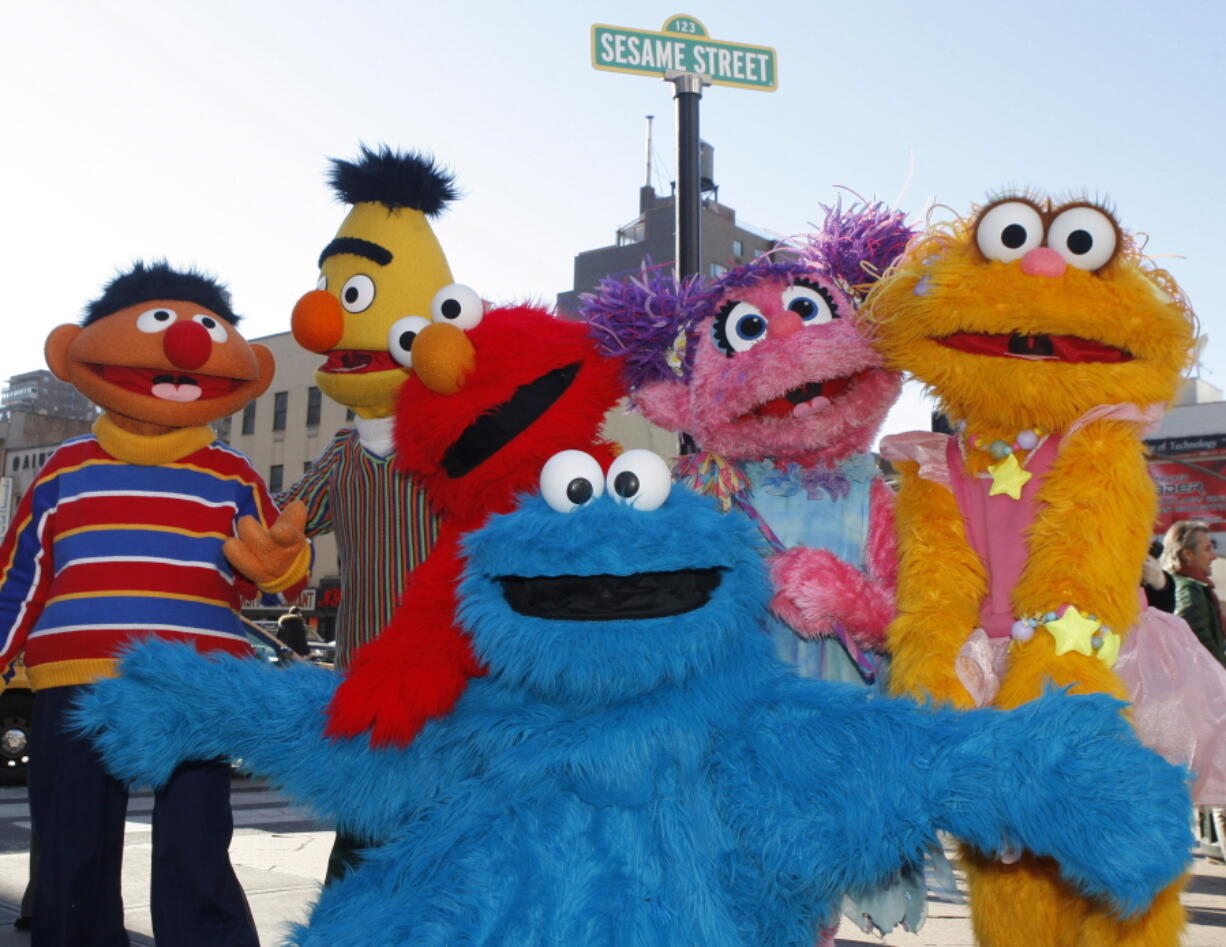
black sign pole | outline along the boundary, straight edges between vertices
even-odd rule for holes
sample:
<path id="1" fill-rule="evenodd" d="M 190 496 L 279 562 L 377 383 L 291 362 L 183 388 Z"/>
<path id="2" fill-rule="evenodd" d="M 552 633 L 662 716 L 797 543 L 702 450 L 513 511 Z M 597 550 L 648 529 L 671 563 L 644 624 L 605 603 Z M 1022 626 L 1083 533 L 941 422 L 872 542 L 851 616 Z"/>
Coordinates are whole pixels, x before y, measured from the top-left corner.
<path id="1" fill-rule="evenodd" d="M 679 279 L 699 272 L 701 256 L 701 222 L 699 105 L 702 95 L 702 86 L 709 83 L 703 76 L 693 73 L 670 74 L 666 78 L 674 83 L 677 106 L 678 150 L 677 192 L 675 199 L 676 225 L 676 250 L 675 271 Z"/>

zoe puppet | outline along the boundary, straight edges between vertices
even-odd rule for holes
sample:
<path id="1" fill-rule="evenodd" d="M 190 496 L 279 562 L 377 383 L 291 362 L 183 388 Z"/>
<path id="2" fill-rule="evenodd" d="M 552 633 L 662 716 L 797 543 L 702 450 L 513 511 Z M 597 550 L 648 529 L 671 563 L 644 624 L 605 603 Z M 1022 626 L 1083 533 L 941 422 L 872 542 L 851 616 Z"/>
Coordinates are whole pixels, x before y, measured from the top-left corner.
<path id="1" fill-rule="evenodd" d="M 605 472 L 592 456 L 570 450 L 546 464 L 539 494 L 521 497 L 511 512 L 493 516 L 465 539 L 459 617 L 488 675 L 472 682 L 449 715 L 428 724 L 407 749 L 371 749 L 365 739 L 330 739 L 313 712 L 338 686 L 333 674 L 304 665 L 280 673 L 257 663 L 151 641 L 130 651 L 118 680 L 102 682 L 82 701 L 78 715 L 117 776 L 159 785 L 182 757 L 233 755 L 353 832 L 389 840 L 344 879 L 328 888 L 289 942 L 307 947 L 362 945 L 809 945 L 840 892 L 878 884 L 921 856 L 940 828 L 994 853 L 1017 844 L 1054 857 L 1071 886 L 1124 915 L 1132 915 L 1185 868 L 1190 844 L 1184 771 L 1139 745 L 1111 697 L 1050 694 L 1012 713 L 925 708 L 845 685 L 801 679 L 775 657 L 761 626 L 770 592 L 756 529 L 742 516 L 670 483 L 666 464 L 644 451 L 628 451 Z M 875 747 L 876 767 L 862 766 L 864 740 Z"/>
<path id="2" fill-rule="evenodd" d="M 484 672 L 456 621 L 456 587 L 463 564 L 460 535 L 481 525 L 490 513 L 508 511 L 515 496 L 534 487 L 542 464 L 565 445 L 578 443 L 608 461 L 613 451 L 597 434 L 605 415 L 621 395 L 620 361 L 599 355 L 584 324 L 556 318 L 546 311 L 525 305 L 487 309 L 478 295 L 466 286 L 454 285 L 437 294 L 430 319 L 414 316 L 397 321 L 389 347 L 394 356 L 411 374 L 402 387 L 396 423 L 396 465 L 424 487 L 442 523 L 437 546 L 410 578 L 399 608 L 379 637 L 360 649 L 328 709 L 328 733 L 341 738 L 368 732 L 374 745 L 409 743 L 428 718 L 447 714 L 471 678 Z"/>
<path id="3" fill-rule="evenodd" d="M 868 297 L 877 341 L 889 367 L 910 372 L 927 386 L 962 433 L 898 435 L 881 447 L 903 474 L 897 509 L 900 543 L 899 614 L 888 633 L 894 691 L 959 707 L 1021 708 L 1051 685 L 1124 697 L 1127 692 L 1113 671 L 1122 641 L 1138 618 L 1138 582 L 1155 518 L 1156 495 L 1145 465 L 1141 435 L 1173 395 L 1192 352 L 1195 332 L 1189 306 L 1170 276 L 1148 265 L 1110 211 L 1086 202 L 1057 203 L 1025 195 L 999 198 L 969 217 L 925 234 Z M 986 945 L 1174 945 L 1184 922 L 1176 884 L 1164 891 L 1146 914 L 1123 921 L 1061 877 L 1055 864 L 1032 850 L 1003 862 L 972 843 L 966 850 L 973 920 L 979 942 Z"/>
<path id="4" fill-rule="evenodd" d="M 452 283 L 451 271 L 430 224 L 457 196 L 452 177 L 427 156 L 384 148 L 363 148 L 357 161 L 332 160 L 331 182 L 337 197 L 352 206 L 337 233 L 319 255 L 320 282 L 295 304 L 292 321 L 293 337 L 302 347 L 327 357 L 314 376 L 322 392 L 354 413 L 354 425 L 341 428 L 308 472 L 278 500 L 301 499 L 308 507 L 307 535 L 335 533 L 343 592 L 336 618 L 337 665 L 348 668 L 355 650 L 390 622 L 409 574 L 428 556 L 437 538 L 438 524 L 421 484 L 397 465 L 392 434 L 396 398 L 411 370 L 396 357 L 397 325 L 407 317 L 429 316 L 436 294 Z"/>
<path id="5" fill-rule="evenodd" d="M 310 555 L 301 527 L 306 511 L 289 508 L 280 518 L 259 476 L 244 457 L 216 439 L 207 423 L 233 413 L 266 389 L 274 370 L 271 353 L 239 336 L 227 291 L 196 272 L 138 263 L 111 281 L 87 308 L 81 324 L 56 327 L 46 342 L 46 359 L 53 372 L 103 408 L 91 434 L 68 441 L 55 451 L 24 496 L 0 551 L 0 627 L 3 631 L 0 668 L 22 652 L 37 702 L 29 782 L 33 825 L 41 846 L 33 918 L 36 944 L 127 944 L 119 882 L 127 789 L 107 774 L 87 741 L 64 732 L 64 715 L 83 685 L 113 675 L 117 651 L 135 640 L 157 637 L 187 644 L 195 650 L 238 656 L 251 654 L 237 615 L 241 600 L 262 592 L 294 595 L 304 586 Z M 169 943 L 197 943 L 202 918 L 209 918 L 211 943 L 256 945 L 256 934 L 227 854 L 231 830 L 228 764 L 186 757 L 161 781 L 154 808 L 152 913 L 155 936 Z M 132 710 L 152 716 L 149 705 Z"/>

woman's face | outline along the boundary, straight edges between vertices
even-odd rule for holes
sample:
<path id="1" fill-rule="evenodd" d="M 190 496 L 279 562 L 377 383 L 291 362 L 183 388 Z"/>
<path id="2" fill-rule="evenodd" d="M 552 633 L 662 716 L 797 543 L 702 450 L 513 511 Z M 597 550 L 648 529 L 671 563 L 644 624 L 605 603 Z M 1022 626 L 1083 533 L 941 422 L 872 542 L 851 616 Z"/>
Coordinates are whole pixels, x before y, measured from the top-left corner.
<path id="1" fill-rule="evenodd" d="M 1205 573 L 1209 572 L 1217 555 L 1214 542 L 1207 532 L 1198 531 L 1191 543 L 1183 552 L 1183 557 L 1185 565 Z"/>

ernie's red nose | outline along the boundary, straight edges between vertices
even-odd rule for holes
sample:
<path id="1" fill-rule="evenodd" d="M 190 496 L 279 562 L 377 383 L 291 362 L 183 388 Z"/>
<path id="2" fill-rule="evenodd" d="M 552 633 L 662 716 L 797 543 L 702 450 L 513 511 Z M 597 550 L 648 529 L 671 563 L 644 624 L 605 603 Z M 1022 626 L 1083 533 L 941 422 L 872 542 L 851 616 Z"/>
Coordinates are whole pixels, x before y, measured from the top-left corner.
<path id="1" fill-rule="evenodd" d="M 175 367 L 186 370 L 194 370 L 205 364 L 211 355 L 212 341 L 204 327 L 195 321 L 179 319 L 166 330 L 163 343 L 164 353 Z"/>

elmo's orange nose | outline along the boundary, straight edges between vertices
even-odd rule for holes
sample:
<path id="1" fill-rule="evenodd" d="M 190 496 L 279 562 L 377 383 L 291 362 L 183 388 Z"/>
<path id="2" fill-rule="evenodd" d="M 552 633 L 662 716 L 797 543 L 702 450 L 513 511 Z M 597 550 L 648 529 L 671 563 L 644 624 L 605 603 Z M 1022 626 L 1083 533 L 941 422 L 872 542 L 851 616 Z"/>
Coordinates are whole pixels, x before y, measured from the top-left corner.
<path id="1" fill-rule="evenodd" d="M 421 330 L 414 340 L 412 350 L 412 370 L 429 389 L 439 394 L 452 395 L 461 390 L 468 375 L 475 366 L 475 349 L 465 333 L 454 326 L 444 323 L 433 323 Z"/>
<path id="2" fill-rule="evenodd" d="M 342 310 L 337 299 L 325 290 L 312 290 L 300 298 L 293 308 L 291 323 L 292 333 L 296 341 L 305 348 L 314 352 L 323 353 L 333 349 L 342 336 L 344 327 Z"/>

